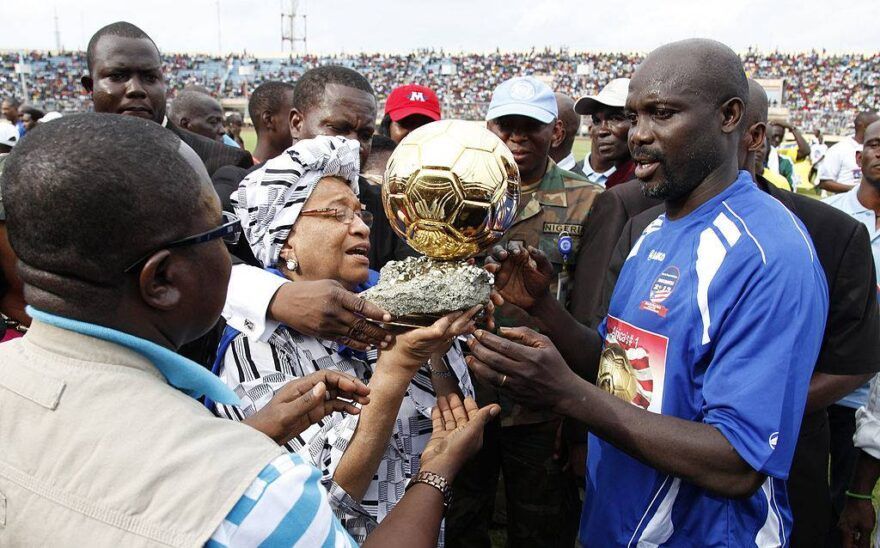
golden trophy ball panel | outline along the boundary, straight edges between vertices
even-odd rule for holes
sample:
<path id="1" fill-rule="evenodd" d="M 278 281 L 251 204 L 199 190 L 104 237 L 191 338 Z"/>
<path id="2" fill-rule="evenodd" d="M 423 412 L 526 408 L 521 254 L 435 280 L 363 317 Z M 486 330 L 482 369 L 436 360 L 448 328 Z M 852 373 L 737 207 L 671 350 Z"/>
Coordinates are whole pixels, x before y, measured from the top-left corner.
<path id="1" fill-rule="evenodd" d="M 480 124 L 459 120 L 441 120 L 418 128 L 401 141 L 389 160 L 383 182 L 382 194 L 384 208 L 394 230 L 416 251 L 433 259 L 446 260 L 461 260 L 473 256 L 498 241 L 505 230 L 512 224 L 516 214 L 520 195 L 520 182 L 518 169 L 511 153 L 500 139 Z"/>

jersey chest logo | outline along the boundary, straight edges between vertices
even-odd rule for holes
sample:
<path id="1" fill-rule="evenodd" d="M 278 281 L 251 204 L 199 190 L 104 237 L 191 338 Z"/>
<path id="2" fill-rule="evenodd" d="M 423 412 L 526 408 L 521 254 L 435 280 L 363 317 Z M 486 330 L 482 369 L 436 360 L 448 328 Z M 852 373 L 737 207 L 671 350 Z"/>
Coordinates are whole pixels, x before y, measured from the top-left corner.
<path id="1" fill-rule="evenodd" d="M 660 317 L 665 318 L 669 309 L 662 304 L 671 296 L 680 277 L 680 270 L 675 266 L 669 266 L 661 272 L 652 284 L 649 293 L 649 299 L 640 303 L 640 309 L 658 314 Z"/>
<path id="2" fill-rule="evenodd" d="M 597 386 L 623 400 L 644 409 L 657 413 L 661 412 L 668 344 L 668 339 L 661 335 L 643 329 L 609 315 L 606 325 L 605 347 L 601 355 Z"/>

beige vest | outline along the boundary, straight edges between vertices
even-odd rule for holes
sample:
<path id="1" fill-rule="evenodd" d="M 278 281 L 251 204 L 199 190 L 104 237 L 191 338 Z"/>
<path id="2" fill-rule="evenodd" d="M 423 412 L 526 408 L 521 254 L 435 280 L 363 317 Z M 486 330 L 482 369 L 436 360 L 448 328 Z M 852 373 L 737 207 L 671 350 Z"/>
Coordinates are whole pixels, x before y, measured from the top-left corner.
<path id="1" fill-rule="evenodd" d="M 159 371 L 145 357 L 119 345 L 36 322 L 24 338 L 0 345 L 0 547 L 39 546 L 137 547 L 142 546 L 202 546 L 263 468 L 285 451 L 264 435 L 242 424 L 216 418 L 200 403 L 167 384 Z"/>

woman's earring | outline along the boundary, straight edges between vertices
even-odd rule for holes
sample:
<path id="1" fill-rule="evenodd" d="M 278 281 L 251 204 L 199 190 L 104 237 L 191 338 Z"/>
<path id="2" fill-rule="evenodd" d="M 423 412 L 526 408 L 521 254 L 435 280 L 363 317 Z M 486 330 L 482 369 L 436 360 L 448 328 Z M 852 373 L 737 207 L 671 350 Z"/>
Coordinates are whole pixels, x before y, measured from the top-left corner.
<path id="1" fill-rule="evenodd" d="M 286 266 L 288 270 L 292 272 L 296 272 L 299 266 L 299 265 L 296 259 L 291 257 L 286 259 Z"/>

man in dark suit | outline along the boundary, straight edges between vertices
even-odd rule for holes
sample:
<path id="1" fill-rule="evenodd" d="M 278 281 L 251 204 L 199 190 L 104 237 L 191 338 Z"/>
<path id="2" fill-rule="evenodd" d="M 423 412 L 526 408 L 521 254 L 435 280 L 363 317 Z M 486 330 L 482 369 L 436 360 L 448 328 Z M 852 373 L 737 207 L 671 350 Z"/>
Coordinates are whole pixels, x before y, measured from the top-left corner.
<path id="1" fill-rule="evenodd" d="M 173 132 L 196 152 L 205 165 L 209 174 L 213 174 L 220 166 L 233 165 L 248 168 L 253 164 L 250 154 L 246 151 L 229 146 L 179 128 L 166 118 L 166 85 L 163 75 L 159 50 L 151 38 L 139 28 L 127 22 L 116 22 L 99 29 L 90 40 L 87 50 L 88 75 L 82 77 L 81 82 L 86 91 L 90 92 L 96 112 L 113 113 L 140 117 L 163 125 Z"/>
<path id="2" fill-rule="evenodd" d="M 814 366 L 803 421 L 787 487 L 794 520 L 791 546 L 825 546 L 826 536 L 835 535 L 828 481 L 829 428 L 826 408 L 870 379 L 880 368 L 880 328 L 873 261 L 867 231 L 859 222 L 839 210 L 817 200 L 780 189 L 758 176 L 755 181 L 760 188 L 778 200 L 804 224 L 812 240 L 827 280 L 830 293 L 828 318 L 819 356 Z M 741 152 L 741 167 L 755 174 L 756 165 L 763 165 L 763 151 L 766 145 L 767 99 L 763 89 L 754 81 L 750 81 L 750 95 L 746 118 L 749 124 Z M 664 211 L 662 204 L 634 217 L 626 224 L 612 258 L 605 284 L 599 314 L 607 310 L 611 292 L 627 256 L 645 228 Z"/>

